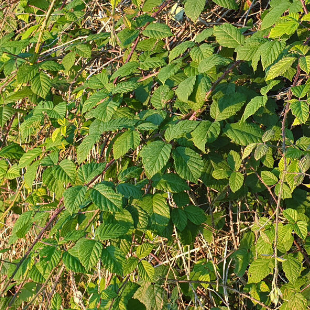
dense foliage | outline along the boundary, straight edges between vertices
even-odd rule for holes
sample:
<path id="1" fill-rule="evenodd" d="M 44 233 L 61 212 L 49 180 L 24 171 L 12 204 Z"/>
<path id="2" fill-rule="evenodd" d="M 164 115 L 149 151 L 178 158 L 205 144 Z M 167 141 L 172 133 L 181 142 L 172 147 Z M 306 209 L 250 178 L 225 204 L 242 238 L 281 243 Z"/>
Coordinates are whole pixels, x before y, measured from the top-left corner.
<path id="1" fill-rule="evenodd" d="M 231 0 L 188 0 L 179 2 L 155 0 L 112 1 L 78 0 L 23 0 L 1 2 L 0 28 L 0 233 L 1 309 L 259 309 L 304 310 L 310 307 L 310 236 L 309 232 L 310 202 L 309 190 L 310 150 L 309 110 L 310 36 L 310 0 L 239 1 Z"/>

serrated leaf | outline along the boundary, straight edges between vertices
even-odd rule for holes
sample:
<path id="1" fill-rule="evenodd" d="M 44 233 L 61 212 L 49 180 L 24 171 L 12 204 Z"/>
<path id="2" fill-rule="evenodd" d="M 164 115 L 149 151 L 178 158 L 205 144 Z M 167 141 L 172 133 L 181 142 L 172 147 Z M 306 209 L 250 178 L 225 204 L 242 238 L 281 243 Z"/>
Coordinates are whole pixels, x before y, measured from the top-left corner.
<path id="1" fill-rule="evenodd" d="M 203 152 L 205 152 L 205 148 L 206 144 L 210 144 L 216 140 L 220 133 L 220 122 L 201 121 L 194 131 L 191 133 L 192 137 L 192 140 L 196 147 L 202 151 Z"/>
<path id="2" fill-rule="evenodd" d="M 163 86 L 159 86 L 154 92 L 151 98 L 151 102 L 155 109 L 160 109 L 164 108 L 166 104 L 169 100 L 173 98 L 174 92 L 170 89 L 168 85 L 161 85 Z"/>
<path id="3" fill-rule="evenodd" d="M 309 106 L 306 102 L 297 100 L 295 100 L 290 104 L 290 108 L 292 112 L 292 113 L 300 122 L 304 124 L 308 119 L 309 115 Z"/>
<path id="4" fill-rule="evenodd" d="M 115 141 L 113 147 L 113 154 L 115 159 L 117 159 L 123 156 L 124 155 L 131 149 L 135 150 L 139 145 L 140 143 L 140 133 L 135 130 L 128 130 L 121 134 Z"/>
<path id="5" fill-rule="evenodd" d="M 75 187 L 68 188 L 64 193 L 64 204 L 67 210 L 72 214 L 76 213 L 78 211 L 85 200 L 85 195 L 87 191 L 87 187 L 85 186 L 73 186 Z"/>
<path id="6" fill-rule="evenodd" d="M 238 4 L 234 1 L 236 0 L 211 0 L 214 2 L 218 5 L 225 8 L 230 9 L 237 10 L 238 8 Z"/>
<path id="7" fill-rule="evenodd" d="M 84 138 L 82 142 L 77 148 L 77 160 L 79 164 L 83 162 L 87 157 L 94 146 L 100 139 L 101 134 L 92 134 L 94 135 L 89 135 Z"/>
<path id="8" fill-rule="evenodd" d="M 298 223 L 294 224 L 293 229 L 298 236 L 304 240 L 305 240 L 308 234 L 307 226 L 307 222 L 303 221 L 298 221 L 296 222 Z"/>
<path id="9" fill-rule="evenodd" d="M 266 14 L 261 25 L 261 30 L 266 29 L 270 27 L 276 23 L 277 21 L 282 15 L 289 7 L 291 5 L 290 2 L 283 0 L 285 1 L 282 1 L 272 8 L 267 15 Z"/>
<path id="10" fill-rule="evenodd" d="M 173 208 L 171 212 L 171 216 L 173 224 L 174 224 L 179 231 L 183 231 L 185 228 L 187 224 L 187 218 L 186 214 L 184 210 L 179 208 Z"/>
<path id="11" fill-rule="evenodd" d="M 192 76 L 188 78 L 181 82 L 175 92 L 179 99 L 182 101 L 186 102 L 188 99 L 191 93 L 193 92 L 196 80 L 196 76 Z"/>
<path id="12" fill-rule="evenodd" d="M 58 165 L 53 168 L 53 173 L 56 179 L 67 184 L 68 182 L 74 183 L 75 179 L 76 172 L 76 168 L 75 164 L 71 161 L 67 159 L 63 159 Z"/>
<path id="13" fill-rule="evenodd" d="M 103 245 L 99 242 L 94 240 L 86 239 L 80 239 L 76 245 L 80 261 L 87 271 L 90 271 L 98 262 L 101 256 L 103 248 Z"/>
<path id="14" fill-rule="evenodd" d="M 159 71 L 158 78 L 162 83 L 163 84 L 165 84 L 166 80 L 170 78 L 176 74 L 179 69 L 180 69 L 181 65 L 179 63 L 177 64 L 170 64 L 164 67 Z"/>
<path id="15" fill-rule="evenodd" d="M 257 160 L 261 159 L 262 157 L 266 155 L 269 149 L 268 145 L 267 145 L 263 143 L 258 143 L 254 153 L 254 158 Z"/>
<path id="16" fill-rule="evenodd" d="M 169 55 L 169 60 L 170 62 L 184 53 L 187 49 L 192 47 L 194 46 L 194 42 L 188 41 L 184 42 L 182 42 L 172 49 Z"/>
<path id="17" fill-rule="evenodd" d="M 63 255 L 62 259 L 65 266 L 68 270 L 79 273 L 85 273 L 85 269 L 78 258 L 72 255 L 68 252 L 64 252 Z"/>
<path id="18" fill-rule="evenodd" d="M 149 282 L 153 282 L 154 280 L 155 270 L 153 266 L 148 262 L 144 260 L 143 260 L 138 263 L 138 274 L 140 278 L 144 280 Z"/>
<path id="19" fill-rule="evenodd" d="M 301 70 L 302 70 L 308 74 L 310 73 L 310 56 L 307 56 L 299 58 L 299 63 Z"/>
<path id="20" fill-rule="evenodd" d="M 127 233 L 128 229 L 129 228 L 125 226 L 117 223 L 102 223 L 96 230 L 96 234 L 102 242 L 103 241 L 111 239 L 115 239 L 120 237 Z"/>
<path id="21" fill-rule="evenodd" d="M 239 29 L 228 23 L 223 24 L 223 25 L 214 27 L 214 34 L 219 44 L 222 46 L 230 48 L 235 48 L 244 43 L 244 37 L 240 31 Z"/>
<path id="22" fill-rule="evenodd" d="M 282 267 L 286 277 L 290 282 L 291 283 L 295 283 L 301 272 L 301 263 L 295 258 L 294 258 L 292 254 L 289 254 L 282 263 Z"/>
<path id="23" fill-rule="evenodd" d="M 32 80 L 36 75 L 39 72 L 38 67 L 37 65 L 36 65 L 25 64 L 20 67 L 19 67 L 16 78 L 17 78 L 17 82 L 21 84 L 26 83 Z"/>
<path id="24" fill-rule="evenodd" d="M 170 157 L 171 150 L 172 148 L 171 144 L 166 144 L 165 142 L 161 141 L 155 141 L 150 143 L 143 147 L 140 154 L 141 154 L 143 165 L 147 174 L 151 177 L 152 177 L 162 169 L 167 163 Z"/>
<path id="25" fill-rule="evenodd" d="M 262 171 L 261 173 L 261 177 L 264 182 L 267 186 L 271 186 L 277 183 L 278 181 L 278 179 L 272 172 L 268 171 Z"/>
<path id="26" fill-rule="evenodd" d="M 184 211 L 187 217 L 190 221 L 196 225 L 199 225 L 205 222 L 206 218 L 206 216 L 203 210 L 197 206 L 191 205 L 184 207 Z"/>
<path id="27" fill-rule="evenodd" d="M 253 143 L 258 143 L 261 141 L 262 133 L 261 129 L 256 125 L 252 124 L 242 123 L 235 123 L 231 124 L 227 124 L 224 130 L 224 132 L 235 144 L 246 146 Z"/>
<path id="28" fill-rule="evenodd" d="M 113 88 L 112 94 L 122 94 L 134 91 L 136 89 L 140 86 L 139 85 L 137 82 L 133 81 L 128 81 L 124 82 L 119 82 L 114 89 Z"/>
<path id="29" fill-rule="evenodd" d="M 72 50 L 76 52 L 80 57 L 89 58 L 91 57 L 91 48 L 88 44 L 82 43 L 84 44 L 78 44 L 73 47 Z"/>
<path id="30" fill-rule="evenodd" d="M 59 71 L 64 69 L 63 65 L 60 64 L 54 61 L 45 61 L 42 63 L 40 63 L 40 68 L 44 69 L 42 70 L 53 71 Z"/>
<path id="31" fill-rule="evenodd" d="M 285 57 L 283 58 L 272 66 L 271 66 L 266 75 L 265 81 L 266 80 L 267 82 L 268 80 L 272 80 L 277 77 L 283 75 L 287 70 L 291 68 L 291 66 L 295 61 L 296 59 L 293 57 Z"/>
<path id="32" fill-rule="evenodd" d="M 89 183 L 92 179 L 99 175 L 103 172 L 106 165 L 105 163 L 89 163 L 87 164 L 81 165 L 78 170 L 78 179 L 81 183 L 85 184 Z"/>
<path id="33" fill-rule="evenodd" d="M 146 257 L 151 253 L 153 249 L 153 245 L 149 243 L 144 243 L 140 245 L 139 245 L 136 250 L 136 254 L 139 259 L 145 258 Z"/>
<path id="34" fill-rule="evenodd" d="M 133 198 L 138 199 L 142 197 L 142 193 L 140 188 L 139 187 L 129 183 L 121 183 L 117 185 L 117 191 L 125 197 L 128 198 L 132 197 Z"/>
<path id="35" fill-rule="evenodd" d="M 267 96 L 257 96 L 252 99 L 251 100 L 246 106 L 242 119 L 244 121 L 249 117 L 253 115 L 257 112 L 259 108 L 265 106 L 267 102 L 268 98 Z"/>
<path id="36" fill-rule="evenodd" d="M 110 79 L 111 80 L 113 80 L 118 77 L 124 77 L 130 75 L 135 72 L 137 72 L 137 71 L 139 64 L 139 63 L 135 61 L 131 61 L 131 62 L 126 63 L 120 67 L 117 71 L 114 72 Z"/>
<path id="37" fill-rule="evenodd" d="M 25 153 L 22 147 L 18 144 L 14 143 L 10 143 L 8 146 L 4 147 L 0 150 L 0 157 L 7 159 L 20 159 L 23 155 Z"/>
<path id="38" fill-rule="evenodd" d="M 30 150 L 23 154 L 19 161 L 19 167 L 22 168 L 23 168 L 30 165 L 34 159 L 42 154 L 42 149 L 40 148 L 35 148 L 31 150 Z"/>
<path id="39" fill-rule="evenodd" d="M 200 178 L 204 165 L 202 160 L 198 153 L 197 153 L 191 149 L 186 147 L 177 147 L 173 152 L 174 164 L 176 171 L 183 179 L 188 180 L 194 183 L 198 183 L 198 179 Z"/>
<path id="40" fill-rule="evenodd" d="M 189 133 L 195 129 L 197 125 L 197 122 L 192 121 L 188 120 L 182 120 L 177 123 L 178 124 L 173 124 L 168 127 L 165 132 L 165 140 L 169 142 L 174 139 L 180 138 L 188 133 Z"/>
<path id="41" fill-rule="evenodd" d="M 228 59 L 221 56 L 217 54 L 215 54 L 211 56 L 205 59 L 204 59 L 199 63 L 198 70 L 199 73 L 204 73 L 210 70 L 216 66 L 223 66 L 228 65 L 231 61 Z"/>
<path id="42" fill-rule="evenodd" d="M 241 165 L 241 158 L 239 154 L 235 151 L 231 150 L 228 155 L 227 157 L 227 161 L 229 166 L 231 169 L 231 170 L 235 171 L 239 170 L 239 169 Z"/>
<path id="43" fill-rule="evenodd" d="M 199 16 L 202 12 L 206 3 L 206 1 L 204 0 L 186 0 L 184 8 L 186 15 L 195 23 Z"/>
<path id="44" fill-rule="evenodd" d="M 244 176 L 239 172 L 235 172 L 235 171 L 230 175 L 229 180 L 229 185 L 233 193 L 239 190 L 242 186 L 244 181 Z"/>
<path id="45" fill-rule="evenodd" d="M 0 109 L 0 128 L 4 126 L 9 119 L 14 115 L 14 112 L 15 110 L 9 106 L 1 106 Z"/>
<path id="46" fill-rule="evenodd" d="M 89 111 L 99 103 L 100 103 L 109 96 L 109 92 L 107 90 L 103 89 L 93 94 L 84 102 L 82 110 L 82 114 Z"/>
<path id="47" fill-rule="evenodd" d="M 269 261 L 265 259 L 255 259 L 251 264 L 248 271 L 248 283 L 258 283 L 264 279 L 265 277 L 269 275 L 271 271 L 269 265 Z"/>
<path id="48" fill-rule="evenodd" d="M 186 191 L 184 190 L 189 190 L 189 187 L 184 179 L 180 178 L 177 174 L 169 173 L 171 174 L 165 174 L 159 177 L 154 176 L 153 179 L 153 183 L 155 188 L 168 192 L 176 193 Z"/>
<path id="49" fill-rule="evenodd" d="M 144 35 L 150 38 L 153 38 L 160 39 L 168 37 L 173 36 L 169 26 L 165 24 L 161 23 L 152 23 L 148 25 L 142 33 Z"/>
<path id="50" fill-rule="evenodd" d="M 121 195 L 117 193 L 110 187 L 104 184 L 100 183 L 95 185 L 95 186 L 91 191 L 90 196 L 93 202 L 99 209 L 103 211 L 118 212 L 122 207 L 122 195 Z"/>
<path id="51" fill-rule="evenodd" d="M 122 275 L 123 271 L 123 266 L 122 268 L 123 263 L 125 260 L 123 255 L 120 249 L 116 247 L 112 246 L 107 246 L 107 247 L 103 249 L 101 259 L 103 266 L 112 273 L 115 273 L 119 275 Z"/>
<path id="52" fill-rule="evenodd" d="M 31 90 L 36 94 L 43 98 L 45 98 L 50 90 L 50 89 L 52 85 L 49 76 L 48 77 L 45 73 L 41 72 L 32 79 L 31 84 Z"/>

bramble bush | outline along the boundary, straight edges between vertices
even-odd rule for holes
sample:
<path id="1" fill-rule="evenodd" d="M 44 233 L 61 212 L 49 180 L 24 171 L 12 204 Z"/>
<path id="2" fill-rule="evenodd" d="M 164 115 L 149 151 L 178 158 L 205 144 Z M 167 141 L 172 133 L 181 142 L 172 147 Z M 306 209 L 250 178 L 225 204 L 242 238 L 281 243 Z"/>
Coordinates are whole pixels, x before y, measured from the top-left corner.
<path id="1" fill-rule="evenodd" d="M 1 309 L 148 309 L 259 309 L 304 310 L 310 307 L 310 237 L 309 233 L 310 199 L 309 193 L 310 147 L 309 113 L 310 33 L 310 0 L 237 1 L 231 0 L 142 1 L 50 0 L 21 0 L 1 2 L 0 59 L 0 225 L 1 230 L 0 271 Z"/>

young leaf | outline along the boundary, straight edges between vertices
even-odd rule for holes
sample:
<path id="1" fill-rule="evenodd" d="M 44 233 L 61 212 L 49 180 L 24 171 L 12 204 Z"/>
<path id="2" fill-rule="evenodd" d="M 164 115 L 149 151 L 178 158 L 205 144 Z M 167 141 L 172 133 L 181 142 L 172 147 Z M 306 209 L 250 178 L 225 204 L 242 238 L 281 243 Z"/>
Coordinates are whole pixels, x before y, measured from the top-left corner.
<path id="1" fill-rule="evenodd" d="M 291 68 L 291 66 L 295 61 L 296 59 L 293 57 L 285 57 L 283 58 L 272 66 L 271 66 L 266 75 L 266 81 L 272 80 L 277 77 L 281 75 L 286 71 Z"/>
<path id="2" fill-rule="evenodd" d="M 239 190 L 242 186 L 244 181 L 244 176 L 239 172 L 235 172 L 235 171 L 230 175 L 229 180 L 229 185 L 233 193 Z"/>
<path id="3" fill-rule="evenodd" d="M 160 39 L 168 37 L 173 36 L 173 35 L 170 29 L 166 24 L 158 23 L 152 23 L 148 25 L 142 33 L 146 36 L 150 38 L 153 38 Z"/>
<path id="4" fill-rule="evenodd" d="M 290 107 L 291 110 L 293 115 L 303 124 L 308 120 L 309 114 L 309 106 L 306 102 L 297 100 L 295 100 L 291 102 Z"/>
<path id="5" fill-rule="evenodd" d="M 269 275 L 271 271 L 269 265 L 269 261 L 265 259 L 262 259 L 258 258 L 260 259 L 255 259 L 251 264 L 248 271 L 248 283 L 258 283 L 264 279 L 265 277 Z"/>
<path id="6" fill-rule="evenodd" d="M 120 237 L 127 233 L 128 229 L 129 228 L 125 226 L 117 223 L 103 223 L 96 229 L 96 233 L 101 241 L 103 241 L 111 239 L 115 239 Z"/>
<path id="7" fill-rule="evenodd" d="M 242 119 L 244 121 L 249 117 L 257 112 L 259 108 L 265 106 L 267 102 L 268 98 L 267 96 L 257 96 L 252 99 L 251 100 L 246 106 Z"/>
<path id="8" fill-rule="evenodd" d="M 78 252 L 78 256 L 82 264 L 85 268 L 89 272 L 98 262 L 102 252 L 103 248 L 102 244 L 100 242 L 93 240 L 87 239 L 83 238 L 85 239 L 80 239 L 76 245 Z"/>
<path id="9" fill-rule="evenodd" d="M 289 254 L 282 263 L 282 267 L 286 277 L 290 282 L 291 283 L 295 283 L 301 272 L 301 263 L 295 258 L 294 258 L 292 254 Z"/>
<path id="10" fill-rule="evenodd" d="M 239 29 L 228 23 L 223 24 L 223 25 L 214 27 L 214 34 L 219 44 L 225 47 L 231 48 L 235 48 L 244 43 L 244 37 L 240 31 Z"/>

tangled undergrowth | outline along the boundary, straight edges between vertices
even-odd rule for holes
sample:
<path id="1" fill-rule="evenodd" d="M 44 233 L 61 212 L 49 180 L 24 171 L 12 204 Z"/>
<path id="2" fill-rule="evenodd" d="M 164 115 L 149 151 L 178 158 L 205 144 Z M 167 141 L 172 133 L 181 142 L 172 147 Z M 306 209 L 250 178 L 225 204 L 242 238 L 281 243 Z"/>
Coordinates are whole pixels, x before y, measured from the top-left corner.
<path id="1" fill-rule="evenodd" d="M 310 308 L 310 228 L 309 171 L 310 167 L 309 92 L 310 55 L 309 50 L 310 1 L 306 0 L 209 0 L 164 1 L 158 0 L 109 1 L 89 0 L 12 0 L 0 2 L 0 309 L 88 309 L 259 309 L 304 310 Z"/>

